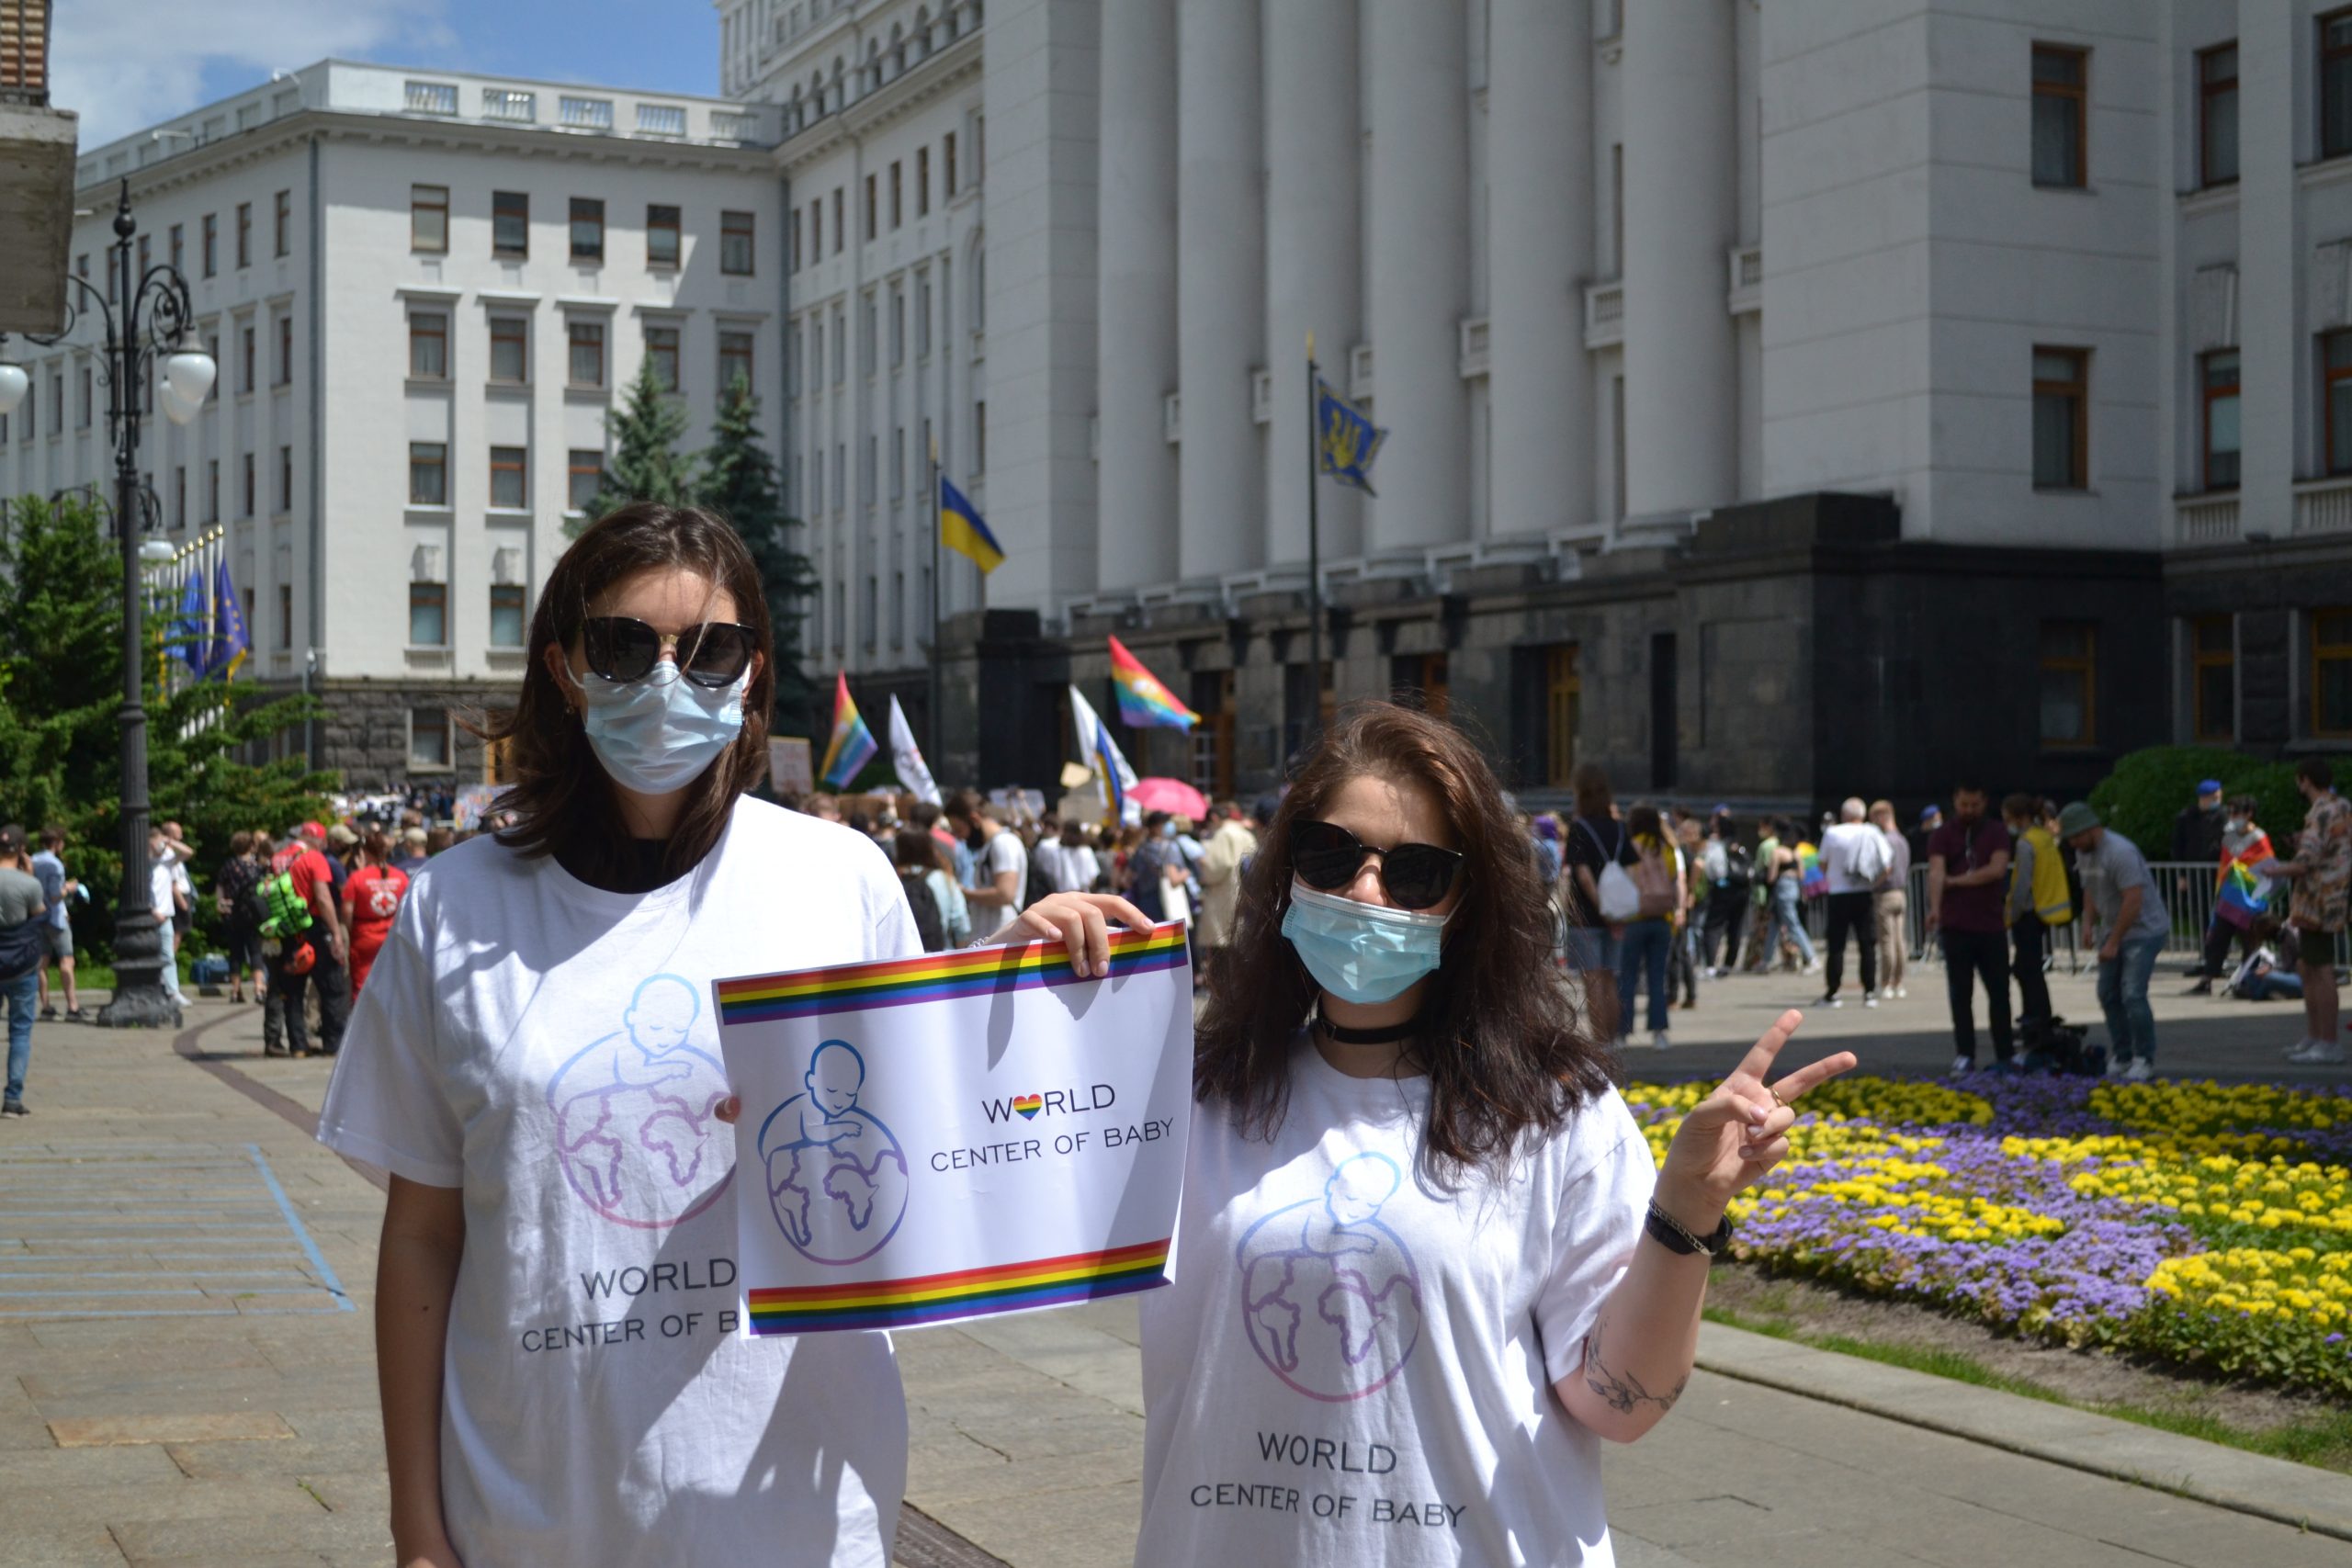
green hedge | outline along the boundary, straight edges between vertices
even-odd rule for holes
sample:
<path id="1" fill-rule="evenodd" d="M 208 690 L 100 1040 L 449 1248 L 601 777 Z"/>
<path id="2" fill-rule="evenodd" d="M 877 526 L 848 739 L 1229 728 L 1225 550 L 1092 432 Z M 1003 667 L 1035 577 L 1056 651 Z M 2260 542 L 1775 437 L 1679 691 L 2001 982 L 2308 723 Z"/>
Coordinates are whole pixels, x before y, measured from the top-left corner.
<path id="1" fill-rule="evenodd" d="M 2170 859 L 2173 824 L 2180 809 L 2193 802 L 2196 784 L 2208 777 L 2221 780 L 2226 795 L 2252 795 L 2257 802 L 2256 820 L 2282 853 L 2290 854 L 2307 807 L 2295 784 L 2293 762 L 2266 761 L 2224 749 L 2177 746 L 2143 749 L 2120 757 L 2111 773 L 2092 789 L 2089 798 L 2109 828 L 2131 840 L 2151 862 Z"/>

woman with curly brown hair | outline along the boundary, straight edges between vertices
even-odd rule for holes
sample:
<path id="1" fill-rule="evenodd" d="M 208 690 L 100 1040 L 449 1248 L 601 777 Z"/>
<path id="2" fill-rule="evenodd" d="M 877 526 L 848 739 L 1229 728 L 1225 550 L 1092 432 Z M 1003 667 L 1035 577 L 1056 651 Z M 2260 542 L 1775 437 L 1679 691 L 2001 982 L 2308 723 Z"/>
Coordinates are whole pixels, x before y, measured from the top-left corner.
<path id="1" fill-rule="evenodd" d="M 1549 962 L 1545 891 L 1491 771 L 1469 741 L 1441 719 L 1385 703 L 1348 714 L 1305 761 L 1250 865 L 1233 944 L 1198 1029 L 1193 1122 L 1173 1285 L 1142 1301 L 1146 1450 L 1137 1564 L 1607 1563 L 1597 1439 L 1638 1438 L 1671 1407 L 1691 1370 L 1709 1258 L 1727 1240 L 1726 1203 L 1785 1156 L 1792 1100 L 1855 1061 L 1844 1052 L 1764 1083 L 1801 1015 L 1785 1013 L 1730 1077 L 1685 1116 L 1661 1168 L 1611 1080 L 1609 1056 Z"/>

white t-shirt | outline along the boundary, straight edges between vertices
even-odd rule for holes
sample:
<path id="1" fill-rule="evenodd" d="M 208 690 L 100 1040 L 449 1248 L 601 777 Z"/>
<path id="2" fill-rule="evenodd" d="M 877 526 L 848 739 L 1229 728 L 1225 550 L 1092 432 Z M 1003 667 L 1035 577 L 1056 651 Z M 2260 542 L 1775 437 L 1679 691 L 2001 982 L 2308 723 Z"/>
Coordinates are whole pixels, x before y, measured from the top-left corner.
<path id="1" fill-rule="evenodd" d="M 986 908 L 986 916 L 1001 922 L 1019 914 L 1025 904 L 1029 853 L 1017 832 L 1002 829 L 990 839 L 982 852 L 978 885 L 992 887 L 1001 874 L 1007 870 L 1016 873 L 1011 906 L 990 906 Z"/>
<path id="2" fill-rule="evenodd" d="M 1356 1079 L 1337 1072 L 1302 1037 L 1294 1053 L 1288 1111 L 1271 1143 L 1243 1139 L 1226 1113 L 1204 1106 L 1193 1123 L 1173 1284 L 1141 1299 L 1146 1448 L 1137 1568 L 1283 1563 L 1342 1568 L 1430 1564 L 1611 1565 L 1596 1436 L 1565 1414 L 1551 1386 L 1581 1366 L 1583 1337 L 1631 1260 L 1656 1176 L 1650 1150 L 1618 1093 L 1607 1090 L 1498 1180 L 1475 1174 L 1440 1189 L 1419 1162 L 1429 1098 L 1426 1080 Z"/>
<path id="3" fill-rule="evenodd" d="M 1871 891 L 1890 863 L 1884 835 L 1869 822 L 1841 822 L 1827 829 L 1822 837 L 1821 858 L 1829 893 L 1838 894 Z"/>
<path id="4" fill-rule="evenodd" d="M 152 863 L 150 876 L 151 903 L 159 920 L 167 922 L 171 920 L 175 911 L 174 870 L 176 864 L 168 854 Z"/>
<path id="5" fill-rule="evenodd" d="M 1041 840 L 1033 856 L 1059 893 L 1090 891 L 1100 875 L 1100 863 L 1095 852 L 1086 844 L 1066 845 L 1057 839 Z"/>
<path id="6" fill-rule="evenodd" d="M 732 1132 L 710 1114 L 727 1089 L 707 990 L 713 977 L 910 955 L 922 947 L 892 867 L 871 841 L 845 828 L 743 798 L 716 850 L 688 877 L 640 896 L 605 892 L 481 837 L 435 858 L 412 884 L 356 1007 L 319 1122 L 322 1142 L 413 1181 L 463 1190 L 467 1235 L 447 1336 L 441 1460 L 445 1517 L 458 1552 L 469 1564 L 883 1564 L 893 1535 L 906 1472 L 904 1398 L 887 1336 L 844 1333 L 749 1342 L 737 1334 Z"/>

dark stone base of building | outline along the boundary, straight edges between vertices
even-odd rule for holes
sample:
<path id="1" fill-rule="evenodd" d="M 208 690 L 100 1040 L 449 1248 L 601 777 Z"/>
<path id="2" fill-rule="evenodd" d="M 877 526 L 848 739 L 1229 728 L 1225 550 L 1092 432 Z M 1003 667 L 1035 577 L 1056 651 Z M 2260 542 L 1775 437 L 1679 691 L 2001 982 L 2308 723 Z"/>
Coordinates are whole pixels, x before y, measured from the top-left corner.
<path id="1" fill-rule="evenodd" d="M 485 746 L 466 726 L 513 705 L 520 682 L 436 682 L 327 679 L 313 687 L 328 710 L 309 728 L 288 730 L 274 750 L 281 755 L 311 751 L 318 767 L 340 773 L 345 790 L 354 793 L 391 792 L 413 785 L 453 786 L 488 781 Z M 298 682 L 271 682 L 262 688 L 271 699 L 300 692 Z"/>
<path id="2" fill-rule="evenodd" d="M 2124 751 L 2170 739 L 2174 731 L 2164 567 L 2155 552 L 1979 547 L 1902 541 L 1896 507 L 1885 498 L 1818 493 L 1719 511 L 1675 541 L 1584 554 L 1565 581 L 1550 561 L 1458 570 L 1443 587 L 1405 578 L 1340 584 L 1326 608 L 1329 692 L 1316 702 L 1304 591 L 1245 598 L 1230 607 L 1181 604 L 1075 620 L 1067 637 L 1045 635 L 1035 614 L 989 610 L 954 618 L 943 627 L 943 732 L 933 770 L 944 780 L 1036 787 L 1055 797 L 1062 762 L 1073 756 L 1067 687 L 1074 682 L 1103 716 L 1139 772 L 1184 777 L 1216 794 L 1249 795 L 1275 785 L 1324 706 L 1403 694 L 1442 709 L 1478 738 L 1508 785 L 1534 806 L 1561 802 L 1575 762 L 1599 762 L 1621 798 L 1816 812 L 1850 795 L 1890 797 L 1907 814 L 1964 780 L 2069 798 L 2084 794 Z M 1127 731 L 1117 720 L 1105 635 L 1116 635 L 1204 718 L 1198 731 Z M 877 732 L 892 690 L 925 737 L 929 675 L 918 669 L 861 679 L 859 701 Z"/>

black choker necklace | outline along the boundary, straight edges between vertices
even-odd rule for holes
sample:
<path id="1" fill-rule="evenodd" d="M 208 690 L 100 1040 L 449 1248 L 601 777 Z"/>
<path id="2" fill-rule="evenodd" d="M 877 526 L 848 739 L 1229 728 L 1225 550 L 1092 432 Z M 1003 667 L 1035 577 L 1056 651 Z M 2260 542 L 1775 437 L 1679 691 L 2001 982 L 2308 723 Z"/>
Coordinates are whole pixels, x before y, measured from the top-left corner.
<path id="1" fill-rule="evenodd" d="M 1419 1030 L 1421 1024 L 1417 1017 L 1392 1025 L 1358 1029 L 1337 1025 L 1318 1012 L 1317 1021 L 1318 1027 L 1335 1043 L 1352 1045 L 1370 1045 L 1388 1043 L 1410 1037 Z"/>

